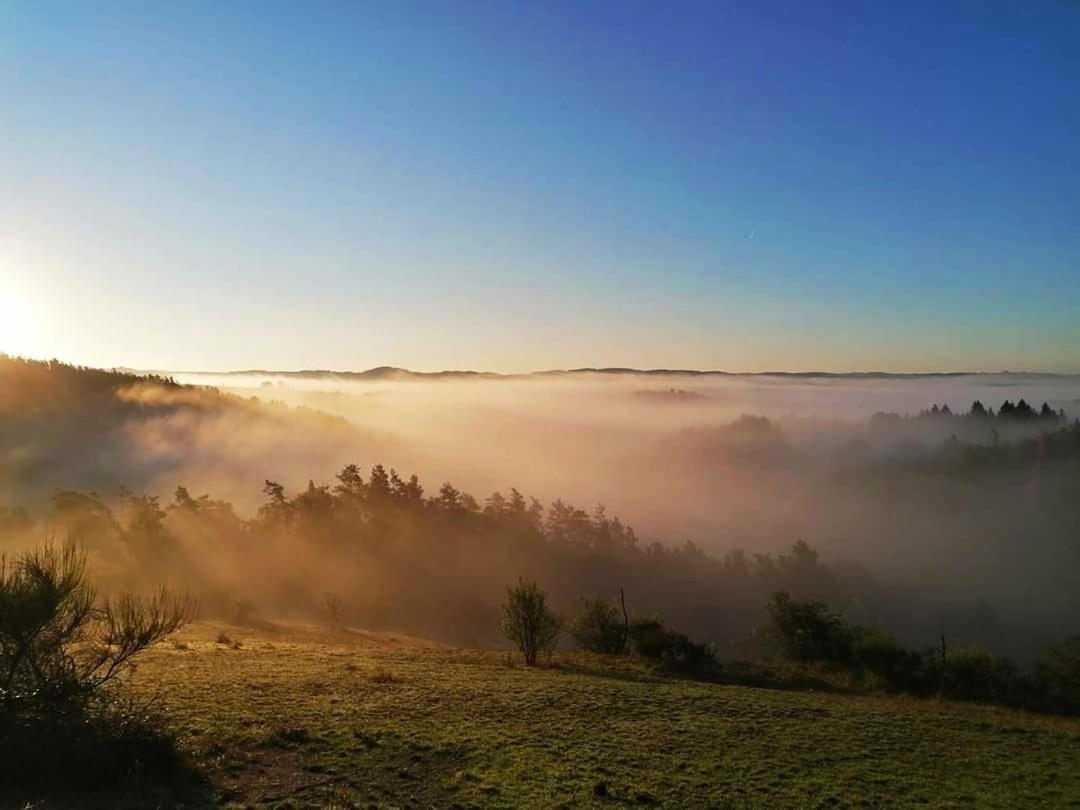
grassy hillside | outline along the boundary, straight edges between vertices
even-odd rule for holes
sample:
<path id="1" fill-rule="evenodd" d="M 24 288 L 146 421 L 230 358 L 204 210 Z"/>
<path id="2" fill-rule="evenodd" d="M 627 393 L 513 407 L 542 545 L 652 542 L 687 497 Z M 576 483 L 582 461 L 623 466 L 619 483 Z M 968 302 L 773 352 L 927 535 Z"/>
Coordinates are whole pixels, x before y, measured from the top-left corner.
<path id="1" fill-rule="evenodd" d="M 149 654 L 134 679 L 141 696 L 161 698 L 195 764 L 210 782 L 186 795 L 189 806 L 216 804 L 240 807 L 770 807 L 1080 807 L 1080 721 L 1025 715 L 1007 710 L 912 700 L 759 690 L 656 678 L 630 661 L 618 663 L 577 655 L 559 655 L 552 666 L 535 670 L 508 666 L 507 654 L 456 650 L 405 638 L 329 631 L 306 627 L 252 629 L 200 623 Z M 130 797 L 137 806 L 171 806 L 176 797 L 143 795 Z"/>

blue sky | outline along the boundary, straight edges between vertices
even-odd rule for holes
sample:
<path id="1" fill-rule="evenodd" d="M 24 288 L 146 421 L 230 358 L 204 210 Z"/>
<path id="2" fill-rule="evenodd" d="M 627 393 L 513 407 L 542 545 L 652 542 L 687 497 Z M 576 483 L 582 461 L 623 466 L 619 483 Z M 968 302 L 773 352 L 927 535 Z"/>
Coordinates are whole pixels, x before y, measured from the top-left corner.
<path id="1" fill-rule="evenodd" d="M 1011 369 L 1080 371 L 1080 5 L 1073 3 L 278 3 L 7 3 L 0 5 L 0 350 L 101 365 L 191 369 L 405 366 L 515 371 L 588 365 L 761 369 Z"/>

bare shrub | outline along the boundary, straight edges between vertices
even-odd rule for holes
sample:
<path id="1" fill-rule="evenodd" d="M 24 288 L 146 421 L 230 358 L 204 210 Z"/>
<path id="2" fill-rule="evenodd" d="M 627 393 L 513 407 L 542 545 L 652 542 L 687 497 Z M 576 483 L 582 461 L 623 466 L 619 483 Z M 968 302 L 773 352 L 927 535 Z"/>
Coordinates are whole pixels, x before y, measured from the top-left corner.
<path id="1" fill-rule="evenodd" d="M 553 651 L 562 628 L 562 620 L 547 607 L 546 595 L 535 583 L 519 579 L 517 586 L 508 589 L 508 598 L 503 607 L 502 632 L 522 653 L 527 666 L 535 666 L 541 653 L 549 654 Z"/>
<path id="2" fill-rule="evenodd" d="M 338 629 L 342 628 L 343 601 L 338 594 L 332 592 L 328 592 L 324 594 L 323 603 L 323 611 L 325 620 L 328 626 L 333 629 Z"/>

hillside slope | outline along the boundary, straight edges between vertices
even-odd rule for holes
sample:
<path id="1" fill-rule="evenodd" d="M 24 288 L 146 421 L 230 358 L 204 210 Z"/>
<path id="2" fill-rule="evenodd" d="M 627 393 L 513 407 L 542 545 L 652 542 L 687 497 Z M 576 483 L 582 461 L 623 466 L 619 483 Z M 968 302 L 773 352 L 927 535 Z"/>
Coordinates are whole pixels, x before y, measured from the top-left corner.
<path id="1" fill-rule="evenodd" d="M 456 650 L 401 637 L 280 627 L 256 630 L 203 623 L 185 630 L 176 642 L 150 653 L 135 680 L 145 696 L 161 695 L 197 765 L 209 773 L 214 801 L 236 807 L 594 807 L 635 805 L 673 807 L 1080 807 L 1080 721 L 1031 716 L 1005 710 L 913 700 L 759 690 L 656 678 L 630 661 L 614 662 L 575 655 L 558 655 L 552 666 L 534 670 L 509 665 L 506 653 Z"/>
<path id="2" fill-rule="evenodd" d="M 388 444 L 341 418 L 313 409 L 229 395 L 212 388 L 182 385 L 165 376 L 148 376 L 15 358 L 0 353 L 0 503 L 41 506 L 55 490 L 73 488 L 112 493 L 123 487 L 171 492 L 178 482 L 228 491 L 233 481 L 247 481 L 249 489 L 257 491 L 271 463 L 301 459 L 331 469 Z"/>

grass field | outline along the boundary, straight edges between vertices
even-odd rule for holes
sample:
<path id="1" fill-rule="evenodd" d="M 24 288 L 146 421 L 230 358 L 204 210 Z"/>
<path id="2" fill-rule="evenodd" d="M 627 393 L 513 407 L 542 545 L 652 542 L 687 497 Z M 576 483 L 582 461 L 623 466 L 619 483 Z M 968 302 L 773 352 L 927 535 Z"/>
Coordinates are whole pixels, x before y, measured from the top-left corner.
<path id="1" fill-rule="evenodd" d="M 185 796 L 189 806 L 282 807 L 811 807 L 1080 807 L 1080 721 L 1026 715 L 1001 709 L 892 698 L 762 690 L 657 678 L 630 661 L 618 663 L 577 655 L 557 656 L 552 666 L 533 670 L 508 665 L 507 654 L 454 650 L 410 639 L 296 627 L 255 630 L 200 623 L 148 654 L 133 682 L 142 696 L 160 695 L 184 746 L 209 783 Z M 129 798 L 138 806 L 173 805 L 177 798 L 147 792 Z M 222 631 L 236 644 L 218 643 Z"/>

